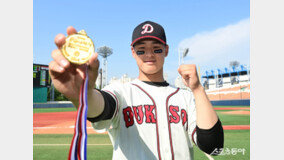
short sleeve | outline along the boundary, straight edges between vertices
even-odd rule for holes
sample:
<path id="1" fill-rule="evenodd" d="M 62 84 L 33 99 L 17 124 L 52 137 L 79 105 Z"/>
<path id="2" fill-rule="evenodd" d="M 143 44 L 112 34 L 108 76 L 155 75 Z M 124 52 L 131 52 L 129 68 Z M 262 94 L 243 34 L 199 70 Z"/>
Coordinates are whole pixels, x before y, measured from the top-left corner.
<path id="1" fill-rule="evenodd" d="M 120 85 L 117 83 L 113 83 L 103 88 L 102 90 L 108 93 L 112 96 L 115 101 L 116 105 L 114 113 L 112 118 L 111 119 L 103 120 L 96 122 L 92 123 L 92 125 L 95 130 L 96 131 L 100 133 L 108 131 L 110 129 L 117 128 L 119 124 L 119 114 L 118 114 L 120 107 L 120 96 L 121 98 Z"/>

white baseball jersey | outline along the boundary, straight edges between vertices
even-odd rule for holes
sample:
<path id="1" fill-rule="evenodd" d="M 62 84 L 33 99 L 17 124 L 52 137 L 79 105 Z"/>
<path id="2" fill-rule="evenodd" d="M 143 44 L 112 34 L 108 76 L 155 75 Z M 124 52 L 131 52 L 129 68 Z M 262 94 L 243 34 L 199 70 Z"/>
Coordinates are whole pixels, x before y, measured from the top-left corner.
<path id="1" fill-rule="evenodd" d="M 194 98 L 192 92 L 171 86 L 153 86 L 137 79 L 126 84 L 120 83 L 113 83 L 105 87 L 103 90 L 111 94 L 116 102 L 116 109 L 113 117 L 109 120 L 103 120 L 92 124 L 96 131 L 108 131 L 114 149 L 113 154 L 113 160 L 123 160 L 127 159 L 136 160 L 146 160 L 164 159 L 162 160 L 175 159 L 180 160 L 193 159 L 193 141 L 196 142 L 196 136 L 195 132 L 196 122 L 196 114 Z"/>

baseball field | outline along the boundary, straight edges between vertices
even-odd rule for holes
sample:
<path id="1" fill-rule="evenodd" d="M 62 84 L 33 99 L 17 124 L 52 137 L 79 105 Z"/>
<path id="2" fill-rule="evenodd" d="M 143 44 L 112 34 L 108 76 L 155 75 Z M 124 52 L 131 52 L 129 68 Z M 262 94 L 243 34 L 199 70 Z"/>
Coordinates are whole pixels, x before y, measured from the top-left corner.
<path id="1" fill-rule="evenodd" d="M 67 159 L 70 145 L 73 136 L 76 113 L 75 108 L 47 108 L 45 109 L 34 109 L 33 120 L 33 154 L 34 160 L 56 160 Z M 209 159 L 220 160 L 249 160 L 250 156 L 250 106 L 214 106 L 215 109 L 222 123 L 224 129 L 225 141 L 224 149 L 219 156 L 210 156 L 206 155 L 196 147 L 194 147 L 194 156 L 196 160 L 205 160 Z M 99 134 L 94 132 L 89 122 L 87 125 L 88 139 L 87 158 L 89 159 L 104 160 L 112 159 L 112 146 L 107 134 Z"/>

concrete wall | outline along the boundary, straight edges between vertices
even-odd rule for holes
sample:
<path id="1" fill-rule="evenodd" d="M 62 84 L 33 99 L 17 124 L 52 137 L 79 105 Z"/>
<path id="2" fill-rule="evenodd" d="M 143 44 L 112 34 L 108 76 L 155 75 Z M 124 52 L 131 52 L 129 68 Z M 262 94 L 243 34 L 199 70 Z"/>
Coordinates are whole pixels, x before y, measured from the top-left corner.
<path id="1" fill-rule="evenodd" d="M 244 99 L 242 100 L 227 100 L 211 101 L 211 102 L 213 106 L 217 105 L 218 106 L 250 106 L 250 99 Z"/>
<path id="2" fill-rule="evenodd" d="M 64 102 L 66 101 L 61 102 L 63 101 L 58 101 L 60 102 L 56 102 L 40 103 L 35 103 L 33 104 L 33 108 L 69 108 L 74 107 L 72 103 L 68 101 Z"/>

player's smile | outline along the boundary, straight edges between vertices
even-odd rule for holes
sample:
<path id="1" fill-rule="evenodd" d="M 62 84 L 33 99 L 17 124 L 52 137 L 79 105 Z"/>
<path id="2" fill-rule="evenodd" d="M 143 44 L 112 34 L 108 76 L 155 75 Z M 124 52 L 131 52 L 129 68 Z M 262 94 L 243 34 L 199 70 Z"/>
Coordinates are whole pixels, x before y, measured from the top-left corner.
<path id="1" fill-rule="evenodd" d="M 155 64 L 156 60 L 145 60 L 144 63 L 151 65 Z"/>

